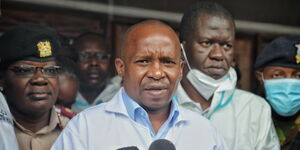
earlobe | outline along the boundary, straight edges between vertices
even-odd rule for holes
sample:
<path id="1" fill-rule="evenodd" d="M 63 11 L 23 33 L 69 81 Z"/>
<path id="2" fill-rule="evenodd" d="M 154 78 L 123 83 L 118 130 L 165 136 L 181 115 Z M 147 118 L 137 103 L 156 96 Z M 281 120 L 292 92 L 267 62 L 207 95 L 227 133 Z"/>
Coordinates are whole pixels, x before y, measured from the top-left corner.
<path id="1" fill-rule="evenodd" d="M 124 61 L 122 59 L 118 58 L 115 59 L 115 64 L 116 70 L 119 76 L 122 77 L 124 76 L 125 68 Z"/>

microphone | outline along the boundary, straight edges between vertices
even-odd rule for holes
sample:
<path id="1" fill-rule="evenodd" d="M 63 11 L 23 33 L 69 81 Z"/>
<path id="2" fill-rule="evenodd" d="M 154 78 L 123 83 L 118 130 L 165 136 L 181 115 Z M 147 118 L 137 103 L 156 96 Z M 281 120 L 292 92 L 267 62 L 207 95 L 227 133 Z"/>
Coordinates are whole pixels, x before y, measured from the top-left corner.
<path id="1" fill-rule="evenodd" d="M 130 146 L 128 147 L 119 148 L 116 150 L 140 150 L 135 146 Z"/>
<path id="2" fill-rule="evenodd" d="M 159 139 L 153 142 L 152 143 L 149 148 L 149 150 L 176 150 L 175 146 L 171 141 L 164 139 Z"/>

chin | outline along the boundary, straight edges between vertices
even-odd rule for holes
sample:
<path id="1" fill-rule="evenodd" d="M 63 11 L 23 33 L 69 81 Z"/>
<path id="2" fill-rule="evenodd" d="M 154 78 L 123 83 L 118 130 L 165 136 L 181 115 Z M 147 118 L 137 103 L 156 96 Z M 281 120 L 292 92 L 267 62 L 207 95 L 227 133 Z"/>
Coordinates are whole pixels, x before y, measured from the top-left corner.
<path id="1" fill-rule="evenodd" d="M 221 78 L 227 74 L 224 72 L 222 73 L 209 73 L 208 75 L 216 80 Z"/>
<path id="2" fill-rule="evenodd" d="M 166 102 L 165 100 L 154 100 L 154 101 L 153 103 L 153 99 L 152 102 L 146 105 L 146 109 L 150 110 L 151 111 L 156 111 L 166 107 L 169 106 L 170 102 Z"/>

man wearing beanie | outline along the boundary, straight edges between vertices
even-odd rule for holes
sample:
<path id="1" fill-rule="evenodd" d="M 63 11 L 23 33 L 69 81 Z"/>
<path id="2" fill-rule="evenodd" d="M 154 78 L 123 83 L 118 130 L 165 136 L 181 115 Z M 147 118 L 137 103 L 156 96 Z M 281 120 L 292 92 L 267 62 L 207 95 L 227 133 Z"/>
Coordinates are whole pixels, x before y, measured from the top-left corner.
<path id="1" fill-rule="evenodd" d="M 17 27 L 5 33 L 0 38 L 0 55 L 1 59 L 0 70 L 0 78 L 3 85 L 3 93 L 13 116 L 14 126 L 20 149 L 25 150 L 48 150 L 54 142 L 69 119 L 55 112 L 54 106 L 58 93 L 58 74 L 60 70 L 60 66 L 57 65 L 53 51 L 60 49 L 60 43 L 57 38 L 56 33 L 51 29 L 42 25 L 32 24 L 17 25 Z"/>
<path id="2" fill-rule="evenodd" d="M 292 150 L 300 150 L 300 117 L 299 113 L 300 107 L 300 36 L 287 36 L 276 39 L 266 46 L 262 52 L 258 56 L 255 65 L 256 72 L 256 76 L 260 83 L 264 88 L 266 98 L 269 103 L 272 107 L 273 111 L 273 118 L 277 133 L 280 140 L 281 146 L 283 150 L 287 149 Z"/>

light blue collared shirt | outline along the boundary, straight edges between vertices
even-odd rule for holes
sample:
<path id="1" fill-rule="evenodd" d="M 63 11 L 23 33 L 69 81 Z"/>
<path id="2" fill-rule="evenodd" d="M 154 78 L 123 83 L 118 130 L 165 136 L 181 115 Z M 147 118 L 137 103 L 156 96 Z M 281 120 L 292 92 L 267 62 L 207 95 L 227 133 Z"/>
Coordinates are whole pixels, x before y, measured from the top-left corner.
<path id="1" fill-rule="evenodd" d="M 178 106 L 175 100 L 173 98 L 171 102 L 171 107 L 170 114 L 168 118 L 165 123 L 161 126 L 156 135 L 155 132 L 149 119 L 149 117 L 146 111 L 137 103 L 131 98 L 128 96 L 124 88 L 122 90 L 122 96 L 125 106 L 130 118 L 136 122 L 146 127 L 150 130 L 151 136 L 153 140 L 166 138 L 165 137 L 169 130 L 174 124 L 179 114 Z"/>

